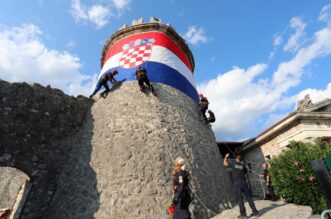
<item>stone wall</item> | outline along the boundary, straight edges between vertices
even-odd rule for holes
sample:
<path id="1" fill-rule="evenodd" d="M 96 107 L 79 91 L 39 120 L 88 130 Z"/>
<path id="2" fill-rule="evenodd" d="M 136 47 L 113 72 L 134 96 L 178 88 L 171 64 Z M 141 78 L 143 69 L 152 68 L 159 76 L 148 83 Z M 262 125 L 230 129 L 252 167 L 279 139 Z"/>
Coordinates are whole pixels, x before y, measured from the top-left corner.
<path id="1" fill-rule="evenodd" d="M 213 212 L 219 212 L 221 208 L 230 207 L 232 190 L 228 174 L 221 165 L 222 161 L 216 143 L 214 135 L 209 125 L 200 121 L 198 107 L 190 98 L 174 89 L 164 85 L 155 84 L 159 97 L 141 93 L 135 82 L 126 83 L 112 93 L 105 99 L 98 99 L 92 106 L 90 101 L 82 97 L 75 98 L 64 95 L 61 91 L 35 85 L 21 84 L 11 84 L 1 81 L 0 88 L 0 119 L 5 122 L 0 124 L 0 165 L 15 167 L 25 172 L 31 178 L 32 187 L 21 217 L 24 218 L 166 218 L 166 209 L 172 198 L 171 181 L 170 175 L 175 157 L 182 156 L 188 161 L 187 168 L 191 174 L 191 183 L 194 193 L 198 195 L 192 203 L 193 218 L 207 218 L 214 216 L 198 201 L 198 197 Z"/>
<path id="2" fill-rule="evenodd" d="M 19 192 L 21 188 L 29 178 L 27 175 L 20 171 L 14 168 L 6 167 L 1 167 L 0 170 L 0 209 L 12 209 L 15 203 L 15 201 Z"/>
<path id="3" fill-rule="evenodd" d="M 58 178 L 63 169 L 63 165 L 66 161 L 72 146 L 68 139 L 72 133 L 76 133 L 84 122 L 90 110 L 91 102 L 87 98 L 81 97 L 76 98 L 65 95 L 62 91 L 56 89 L 46 88 L 37 84 L 15 83 L 11 84 L 0 80 L 0 166 L 5 167 L 13 167 L 22 171 L 30 177 L 32 186 L 31 191 L 22 212 L 22 218 L 41 218 L 47 210 L 57 185 Z"/>

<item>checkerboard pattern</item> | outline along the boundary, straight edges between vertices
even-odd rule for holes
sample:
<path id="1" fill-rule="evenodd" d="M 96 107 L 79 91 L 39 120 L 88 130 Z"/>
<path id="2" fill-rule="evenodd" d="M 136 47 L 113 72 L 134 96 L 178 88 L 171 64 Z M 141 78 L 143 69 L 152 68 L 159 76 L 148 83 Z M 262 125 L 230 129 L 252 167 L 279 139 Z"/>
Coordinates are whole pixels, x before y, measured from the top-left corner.
<path id="1" fill-rule="evenodd" d="M 123 53 L 120 59 L 119 63 L 121 67 L 126 68 L 132 68 L 142 64 L 143 63 L 148 60 L 151 54 L 152 50 L 152 46 L 148 45 L 143 45 L 145 46 L 139 46 L 132 48 L 128 49 L 125 51 Z"/>

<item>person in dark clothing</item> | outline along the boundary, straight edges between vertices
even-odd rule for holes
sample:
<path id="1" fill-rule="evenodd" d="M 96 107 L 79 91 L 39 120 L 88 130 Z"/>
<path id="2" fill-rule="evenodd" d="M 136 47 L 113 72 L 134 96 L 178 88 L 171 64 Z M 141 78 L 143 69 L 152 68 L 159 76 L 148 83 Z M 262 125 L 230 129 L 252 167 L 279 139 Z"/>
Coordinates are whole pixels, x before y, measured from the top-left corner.
<path id="1" fill-rule="evenodd" d="M 252 198 L 252 193 L 250 189 L 247 184 L 245 176 L 247 172 L 247 170 L 244 164 L 243 164 L 241 155 L 237 155 L 235 160 L 229 160 L 229 154 L 227 154 L 224 159 L 223 164 L 225 167 L 229 167 L 232 168 L 232 178 L 234 186 L 234 192 L 237 197 L 240 211 L 240 216 L 237 217 L 240 218 L 247 218 L 246 210 L 244 204 L 244 202 L 242 194 L 244 194 L 247 201 L 248 201 L 249 205 L 252 210 L 252 214 L 253 216 L 257 216 L 259 215 L 258 211 L 255 206 L 254 202 Z"/>
<path id="2" fill-rule="evenodd" d="M 117 83 L 117 80 L 113 77 L 118 74 L 118 71 L 116 69 L 112 71 L 105 74 L 101 76 L 93 93 L 88 97 L 91 98 L 99 91 L 102 86 L 104 86 L 105 90 L 100 94 L 103 98 L 105 96 L 103 95 L 109 92 L 108 80 L 109 81 L 113 84 Z"/>
<path id="3" fill-rule="evenodd" d="M 202 114 L 203 119 L 207 121 L 206 112 L 208 108 L 209 104 L 209 102 L 207 98 L 200 93 L 199 96 L 200 100 L 199 105 L 201 114 Z"/>
<path id="4" fill-rule="evenodd" d="M 208 110 L 209 116 L 207 119 L 207 122 L 212 123 L 216 121 L 215 114 L 210 110 Z"/>
<path id="5" fill-rule="evenodd" d="M 272 201 L 276 201 L 277 199 L 276 195 L 275 194 L 274 189 L 271 183 L 271 180 L 268 168 L 268 164 L 267 163 L 263 163 L 262 165 L 264 178 L 267 188 L 268 192 L 269 193 L 265 195 L 265 198 L 266 200 L 271 199 Z"/>
<path id="6" fill-rule="evenodd" d="M 144 68 L 140 66 L 137 69 L 136 73 L 135 71 L 135 77 L 138 81 L 139 86 L 141 91 L 144 92 L 145 92 L 144 82 L 146 84 L 150 91 L 154 94 L 155 94 L 155 92 L 154 88 L 150 82 L 147 75 L 147 70 Z"/>
<path id="7" fill-rule="evenodd" d="M 180 157 L 179 156 L 176 160 L 176 166 L 175 170 L 172 175 L 173 179 L 174 198 L 172 202 L 174 207 L 174 212 L 173 219 L 191 219 L 191 215 L 188 208 L 192 200 L 190 193 L 189 186 L 189 175 L 188 171 L 185 170 L 184 159 Z"/>

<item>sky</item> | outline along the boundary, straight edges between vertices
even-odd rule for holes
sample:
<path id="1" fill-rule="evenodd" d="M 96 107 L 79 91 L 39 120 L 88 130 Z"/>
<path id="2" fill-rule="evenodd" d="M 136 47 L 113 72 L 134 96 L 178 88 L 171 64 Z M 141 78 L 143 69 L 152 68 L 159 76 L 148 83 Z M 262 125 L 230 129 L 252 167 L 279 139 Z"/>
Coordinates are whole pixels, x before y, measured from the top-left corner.
<path id="1" fill-rule="evenodd" d="M 110 36 L 126 23 L 130 25 L 132 20 L 142 18 L 146 21 L 151 17 L 161 18 L 162 23 L 170 23 L 181 36 L 185 39 L 193 53 L 196 65 L 195 72 L 198 88 L 209 100 L 211 110 L 216 114 L 216 122 L 212 125 L 217 141 L 241 141 L 254 137 L 296 109 L 296 102 L 309 93 L 313 103 L 331 97 L 331 1 L 317 0 L 222 0 L 199 1 L 195 0 L 55 0 L 1 0 L 0 5 L 0 79 L 11 82 L 34 82 L 59 88 L 69 95 L 89 95 L 95 86 L 100 69 L 101 52 L 104 44 Z"/>

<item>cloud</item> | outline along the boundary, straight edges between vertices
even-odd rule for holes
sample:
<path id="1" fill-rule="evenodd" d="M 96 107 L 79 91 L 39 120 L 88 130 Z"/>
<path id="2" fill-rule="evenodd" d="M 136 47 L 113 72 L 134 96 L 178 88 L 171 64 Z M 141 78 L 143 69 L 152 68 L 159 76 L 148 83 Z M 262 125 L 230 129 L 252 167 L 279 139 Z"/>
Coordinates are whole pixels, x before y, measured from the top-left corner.
<path id="1" fill-rule="evenodd" d="M 111 0 L 111 1 L 116 8 L 118 10 L 122 10 L 128 7 L 131 2 L 131 0 Z"/>
<path id="2" fill-rule="evenodd" d="M 297 95 L 296 96 L 296 101 L 303 99 L 306 94 L 309 94 L 312 101 L 314 103 L 321 101 L 327 98 L 331 98 L 331 82 L 327 85 L 326 89 L 321 89 L 309 88 L 302 91 Z"/>
<path id="3" fill-rule="evenodd" d="M 214 79 L 200 85 L 200 89 L 208 98 L 210 103 L 210 107 L 216 114 L 216 122 L 213 128 L 217 136 L 221 136 L 221 138 L 229 138 L 233 139 L 247 137 L 251 129 L 251 125 L 258 117 L 262 113 L 269 109 L 277 97 L 272 94 L 267 82 L 262 80 L 256 82 L 253 80 L 267 70 L 267 65 L 263 64 L 257 64 L 246 70 L 236 67 L 229 71 L 223 74 L 219 74 L 216 79 Z"/>
<path id="4" fill-rule="evenodd" d="M 42 31 L 36 26 L 32 24 L 25 24 L 19 27 L 5 28 L 0 28 L 0 54 L 0 79 L 12 82 L 22 82 L 24 81 L 30 83 L 36 82 L 45 86 L 50 85 L 53 87 L 58 88 L 72 95 L 82 94 L 87 95 L 93 88 L 96 83 L 96 76 L 90 76 L 80 73 L 81 64 L 79 58 L 65 51 L 52 50 L 46 47 L 40 38 Z"/>
<path id="5" fill-rule="evenodd" d="M 274 46 L 278 46 L 282 43 L 282 39 L 283 40 L 281 35 L 275 35 L 274 38 L 273 44 Z"/>
<path id="6" fill-rule="evenodd" d="M 76 22 L 81 22 L 79 21 L 86 22 L 90 22 L 95 24 L 97 28 L 101 28 L 105 26 L 108 22 L 108 20 L 111 15 L 111 14 L 110 10 L 106 7 L 98 4 L 92 6 L 88 8 L 82 5 L 80 1 L 81 0 L 73 0 L 72 2 L 71 9 L 70 11 Z"/>
<path id="7" fill-rule="evenodd" d="M 100 5 L 93 5 L 88 11 L 88 16 L 91 21 L 97 25 L 97 28 L 100 28 L 104 26 L 108 23 L 108 20 L 107 20 L 110 15 L 110 11 L 107 8 Z"/>
<path id="8" fill-rule="evenodd" d="M 67 49 L 68 47 L 69 49 L 75 47 L 76 45 L 75 41 L 71 40 L 65 45 Z"/>
<path id="9" fill-rule="evenodd" d="M 264 128 L 266 129 L 270 127 L 284 118 L 289 114 L 285 113 L 279 114 L 274 113 L 270 113 L 272 114 L 268 115 L 268 117 L 264 123 Z"/>
<path id="10" fill-rule="evenodd" d="M 121 16 L 123 11 L 129 8 L 129 4 L 131 3 L 131 0 L 111 0 L 106 3 L 106 4 L 99 0 L 102 3 L 97 3 L 89 7 L 86 6 L 82 4 L 80 0 L 72 0 L 70 12 L 74 18 L 76 22 L 88 23 L 92 23 L 95 24 L 97 29 L 103 28 L 106 24 L 108 24 L 111 17 L 119 17 Z"/>
<path id="11" fill-rule="evenodd" d="M 319 20 L 322 21 L 323 21 L 329 24 L 330 26 L 331 22 L 331 4 L 327 4 L 329 5 L 324 6 L 321 11 L 319 16 Z"/>
<path id="12" fill-rule="evenodd" d="M 284 47 L 283 50 L 286 51 L 295 52 L 299 49 L 302 44 L 304 33 L 304 29 L 305 31 L 306 24 L 302 22 L 302 21 L 299 17 L 295 17 L 291 19 L 290 23 L 290 27 L 295 31 L 294 33 L 289 39 L 287 43 Z"/>
<path id="13" fill-rule="evenodd" d="M 208 97 L 210 103 L 210 108 L 215 112 L 217 119 L 213 128 L 217 138 L 228 139 L 243 139 L 251 137 L 257 130 L 262 131 L 256 124 L 262 114 L 269 113 L 277 114 L 279 110 L 289 109 L 289 107 L 293 107 L 299 96 L 302 97 L 307 92 L 311 92 L 312 99 L 316 101 L 324 98 L 330 96 L 331 87 L 330 83 L 326 90 L 320 90 L 308 89 L 304 91 L 297 96 L 287 96 L 287 92 L 292 88 L 297 86 L 305 72 L 305 68 L 311 64 L 315 60 L 331 54 L 331 26 L 327 25 L 314 33 L 313 37 L 309 44 L 300 48 L 294 47 L 298 50 L 290 60 L 279 63 L 277 69 L 272 73 L 272 77 L 262 76 L 267 69 L 267 65 L 262 63 L 254 65 L 247 69 L 236 67 L 224 73 L 220 73 L 216 78 L 204 83 L 200 85 L 200 91 Z M 302 26 L 298 20 L 292 18 L 291 22 L 298 24 Z M 275 121 L 276 116 L 270 117 L 266 120 Z"/>
<path id="14" fill-rule="evenodd" d="M 207 35 L 206 37 L 205 32 L 202 26 L 198 28 L 197 26 L 190 26 L 189 28 L 188 26 L 188 30 L 184 35 L 184 39 L 189 43 L 195 45 L 203 43 L 206 43 L 208 40 Z"/>
<path id="15" fill-rule="evenodd" d="M 271 53 L 269 55 L 269 60 L 274 58 L 275 55 L 279 46 L 283 43 L 283 38 L 281 34 L 276 34 L 278 35 L 274 35 L 273 40 L 273 49 Z"/>
<path id="16" fill-rule="evenodd" d="M 293 59 L 287 62 L 280 63 L 278 68 L 273 75 L 273 80 L 274 86 L 278 88 L 280 92 L 285 92 L 290 88 L 297 85 L 300 81 L 304 68 L 317 58 L 323 57 L 331 53 L 331 27 L 325 27 L 315 33 L 312 43 L 309 45 L 300 49 L 296 54 Z"/>

